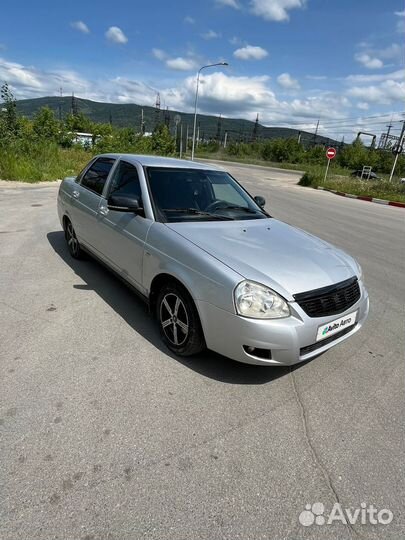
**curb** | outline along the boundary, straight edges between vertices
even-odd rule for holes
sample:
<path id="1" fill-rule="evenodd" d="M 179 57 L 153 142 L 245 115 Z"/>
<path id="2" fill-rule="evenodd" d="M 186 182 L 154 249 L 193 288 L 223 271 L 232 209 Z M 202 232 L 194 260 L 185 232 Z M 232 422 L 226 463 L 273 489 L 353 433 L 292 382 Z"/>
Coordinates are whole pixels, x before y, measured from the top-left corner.
<path id="1" fill-rule="evenodd" d="M 358 199 L 363 201 L 370 202 L 402 208 L 405 208 L 405 203 L 375 198 L 368 196 L 360 196 L 346 193 L 322 187 L 323 186 L 319 186 L 315 189 L 327 191 L 337 195 L 354 199 Z"/>

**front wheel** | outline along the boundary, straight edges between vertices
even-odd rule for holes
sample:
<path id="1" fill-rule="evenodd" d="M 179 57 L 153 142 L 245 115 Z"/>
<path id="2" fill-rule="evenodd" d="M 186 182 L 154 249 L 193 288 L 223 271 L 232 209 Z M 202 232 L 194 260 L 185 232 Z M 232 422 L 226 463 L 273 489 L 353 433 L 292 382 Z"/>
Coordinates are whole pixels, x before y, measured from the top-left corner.
<path id="1" fill-rule="evenodd" d="M 158 295 L 156 313 L 160 329 L 162 339 L 170 350 L 180 356 L 190 356 L 201 352 L 205 347 L 205 342 L 201 325 L 197 311 L 193 301 L 189 294 L 181 287 L 176 284 L 168 284 L 161 289 Z"/>

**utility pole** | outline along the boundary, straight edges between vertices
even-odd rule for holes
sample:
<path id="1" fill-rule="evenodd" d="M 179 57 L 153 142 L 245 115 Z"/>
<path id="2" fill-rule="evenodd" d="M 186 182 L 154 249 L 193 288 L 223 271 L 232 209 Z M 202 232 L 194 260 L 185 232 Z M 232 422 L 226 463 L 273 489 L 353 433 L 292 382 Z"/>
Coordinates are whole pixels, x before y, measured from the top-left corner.
<path id="1" fill-rule="evenodd" d="M 160 108 L 161 104 L 160 97 L 160 93 L 158 92 L 156 97 L 155 112 L 155 129 L 159 126 L 160 120 Z"/>
<path id="2" fill-rule="evenodd" d="M 259 117 L 259 113 L 257 113 L 257 115 L 253 130 L 252 136 L 252 140 L 254 143 L 257 139 L 258 135 Z"/>
<path id="3" fill-rule="evenodd" d="M 298 132 L 298 136 L 297 141 L 299 145 L 301 141 L 302 132 L 300 131 Z"/>
<path id="4" fill-rule="evenodd" d="M 402 152 L 401 150 L 403 147 L 405 135 L 405 120 L 403 120 L 402 123 L 402 128 L 398 143 L 398 149 L 395 155 L 395 157 L 389 180 L 391 182 L 393 177 L 398 159 L 398 157 Z"/>
<path id="5" fill-rule="evenodd" d="M 143 107 L 141 110 L 141 132 L 142 136 L 144 135 L 145 131 L 144 113 Z"/>
<path id="6" fill-rule="evenodd" d="M 197 137 L 195 142 L 196 146 L 197 148 L 198 146 L 200 134 L 200 122 L 198 122 Z"/>
<path id="7" fill-rule="evenodd" d="M 168 129 L 170 129 L 170 115 L 168 107 L 166 107 L 164 115 L 164 122 Z"/>
<path id="8" fill-rule="evenodd" d="M 188 150 L 188 146 L 189 130 L 189 126 L 187 123 L 186 130 L 186 137 L 185 152 L 189 151 Z"/>
<path id="9" fill-rule="evenodd" d="M 217 142 L 220 143 L 221 137 L 221 115 L 220 113 L 218 120 L 217 126 L 216 139 Z"/>
<path id="10" fill-rule="evenodd" d="M 62 97 L 63 99 L 62 87 L 60 87 L 60 100 L 58 109 L 59 113 L 59 120 L 61 123 L 62 119 Z"/>
<path id="11" fill-rule="evenodd" d="M 229 132 L 225 131 L 224 139 L 224 143 L 223 147 L 226 148 L 227 143 L 227 139 L 228 133 Z"/>
<path id="12" fill-rule="evenodd" d="M 73 116 L 77 116 L 78 112 L 78 109 L 77 100 L 74 95 L 74 92 L 72 92 L 71 105 L 71 113 Z"/>
<path id="13" fill-rule="evenodd" d="M 182 158 L 183 142 L 183 127 L 181 122 L 180 127 L 180 149 L 179 156 L 180 160 Z"/>
<path id="14" fill-rule="evenodd" d="M 316 144 L 316 140 L 319 126 L 319 117 L 318 119 L 315 132 L 314 134 L 313 141 L 314 145 Z"/>

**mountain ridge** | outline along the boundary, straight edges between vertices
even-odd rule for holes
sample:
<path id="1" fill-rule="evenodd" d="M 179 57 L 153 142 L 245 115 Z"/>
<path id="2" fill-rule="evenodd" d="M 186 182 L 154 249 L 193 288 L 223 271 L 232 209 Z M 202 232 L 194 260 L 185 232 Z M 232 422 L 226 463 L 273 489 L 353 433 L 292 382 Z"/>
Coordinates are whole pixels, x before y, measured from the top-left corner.
<path id="1" fill-rule="evenodd" d="M 180 116 L 184 131 L 189 130 L 189 138 L 192 134 L 193 122 L 193 113 L 171 110 L 158 110 L 154 107 L 130 103 L 123 104 L 100 102 L 74 97 L 45 96 L 43 97 L 20 100 L 16 102 L 18 113 L 29 118 L 33 118 L 36 112 L 42 107 L 48 107 L 54 111 L 55 116 L 63 118 L 72 111 L 72 103 L 77 111 L 86 115 L 91 121 L 99 123 L 106 123 L 110 122 L 117 127 L 128 127 L 141 131 L 142 110 L 146 133 L 152 131 L 158 120 L 162 122 L 167 121 L 172 132 L 174 132 L 176 115 Z M 247 119 L 222 117 L 198 113 L 198 120 L 200 137 L 207 140 L 217 138 L 218 132 L 218 123 L 220 123 L 220 139 L 227 132 L 227 142 L 236 141 L 250 142 L 253 138 L 255 122 Z M 315 141 L 314 134 L 309 132 L 292 128 L 264 126 L 258 122 L 256 137 L 260 139 L 289 138 L 298 138 L 300 133 L 302 143 L 310 144 Z M 317 134 L 316 142 L 322 144 L 340 144 L 336 141 Z"/>

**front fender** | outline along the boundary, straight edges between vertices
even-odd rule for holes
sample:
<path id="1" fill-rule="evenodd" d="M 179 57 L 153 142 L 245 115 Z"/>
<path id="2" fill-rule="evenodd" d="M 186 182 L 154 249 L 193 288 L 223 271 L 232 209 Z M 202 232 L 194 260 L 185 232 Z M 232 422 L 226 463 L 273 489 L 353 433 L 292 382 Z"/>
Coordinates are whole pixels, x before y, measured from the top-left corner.
<path id="1" fill-rule="evenodd" d="M 244 278 L 240 275 L 176 232 L 168 228 L 165 224 L 156 222 L 150 228 L 145 246 L 143 270 L 143 285 L 149 293 L 153 279 L 160 274 L 168 274 L 176 278 L 186 287 L 196 303 L 200 300 L 207 302 L 227 311 L 234 312 L 233 299 L 233 288 Z"/>

